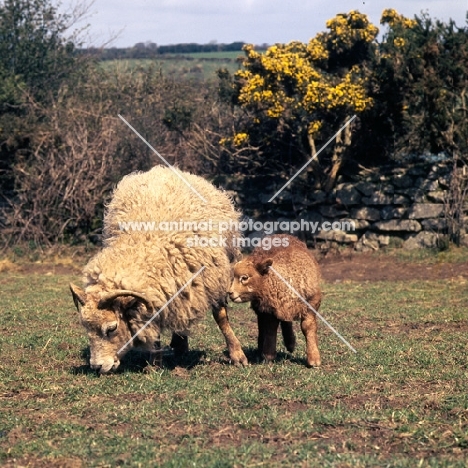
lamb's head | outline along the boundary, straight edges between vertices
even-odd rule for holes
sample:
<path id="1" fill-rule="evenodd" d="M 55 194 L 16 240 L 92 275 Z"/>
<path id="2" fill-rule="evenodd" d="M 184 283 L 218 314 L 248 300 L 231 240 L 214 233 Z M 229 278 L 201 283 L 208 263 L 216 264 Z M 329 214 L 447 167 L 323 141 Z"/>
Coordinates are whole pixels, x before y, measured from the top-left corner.
<path id="1" fill-rule="evenodd" d="M 262 285 L 265 277 L 268 273 L 269 268 L 273 263 L 272 259 L 269 258 L 258 261 L 253 261 L 248 258 L 235 264 L 234 269 L 234 278 L 231 286 L 229 292 L 230 299 L 234 302 L 239 303 L 252 301 L 260 295 L 262 290 Z"/>
<path id="2" fill-rule="evenodd" d="M 82 289 L 70 283 L 70 287 L 75 305 L 80 315 L 81 322 L 87 332 L 90 342 L 90 367 L 104 374 L 116 369 L 120 365 L 120 360 L 134 345 L 130 328 L 129 319 L 132 315 L 138 314 L 138 310 L 146 300 L 140 294 L 129 291 L 120 290 L 109 292 L 91 292 L 87 293 Z"/>

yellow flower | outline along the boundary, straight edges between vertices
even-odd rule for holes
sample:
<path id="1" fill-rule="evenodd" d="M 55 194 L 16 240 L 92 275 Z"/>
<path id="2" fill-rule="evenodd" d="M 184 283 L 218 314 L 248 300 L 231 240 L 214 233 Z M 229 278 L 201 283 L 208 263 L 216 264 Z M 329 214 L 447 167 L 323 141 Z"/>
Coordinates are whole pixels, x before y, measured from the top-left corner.
<path id="1" fill-rule="evenodd" d="M 311 122 L 308 127 L 308 134 L 313 136 L 317 134 L 321 128 L 322 127 L 322 123 L 318 121 L 313 121 L 315 122 Z"/>
<path id="2" fill-rule="evenodd" d="M 246 133 L 238 133 L 234 136 L 233 141 L 234 146 L 240 146 L 245 143 L 248 139 L 248 134 Z"/>

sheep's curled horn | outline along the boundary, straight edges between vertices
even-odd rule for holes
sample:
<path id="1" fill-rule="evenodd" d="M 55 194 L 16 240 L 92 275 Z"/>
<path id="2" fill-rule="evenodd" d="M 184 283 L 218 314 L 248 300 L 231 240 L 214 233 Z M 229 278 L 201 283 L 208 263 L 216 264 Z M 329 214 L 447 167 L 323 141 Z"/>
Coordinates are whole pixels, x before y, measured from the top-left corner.
<path id="1" fill-rule="evenodd" d="M 142 300 L 145 304 L 150 310 L 154 310 L 154 308 L 150 301 L 142 294 L 134 291 L 128 290 L 118 290 L 102 294 L 100 300 L 98 304 L 98 308 L 104 308 L 108 304 L 119 297 L 124 296 L 130 296 Z"/>

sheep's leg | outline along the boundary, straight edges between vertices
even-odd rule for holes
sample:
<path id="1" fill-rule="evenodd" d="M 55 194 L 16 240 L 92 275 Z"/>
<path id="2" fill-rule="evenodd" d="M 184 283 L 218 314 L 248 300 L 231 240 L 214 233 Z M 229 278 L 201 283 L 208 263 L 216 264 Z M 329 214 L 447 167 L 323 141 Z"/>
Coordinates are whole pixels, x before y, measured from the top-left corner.
<path id="1" fill-rule="evenodd" d="M 291 353 L 294 351 L 296 343 L 296 339 L 293 327 L 293 323 L 288 321 L 282 321 L 280 322 L 283 339 L 284 344 L 287 350 Z"/>
<path id="2" fill-rule="evenodd" d="M 305 337 L 306 341 L 307 367 L 317 367 L 321 365 L 320 355 L 317 344 L 317 322 L 316 317 L 314 313 L 305 315 L 301 320 L 301 329 Z"/>
<path id="3" fill-rule="evenodd" d="M 170 344 L 170 347 L 173 348 L 174 352 L 176 356 L 180 356 L 189 351 L 188 338 L 187 336 L 173 332 L 172 337 Z"/>
<path id="4" fill-rule="evenodd" d="M 149 352 L 149 356 L 148 363 L 149 366 L 162 368 L 162 354 L 161 343 L 160 339 L 159 339 L 154 342 L 154 349 Z"/>
<path id="5" fill-rule="evenodd" d="M 218 308 L 213 308 L 213 316 L 218 326 L 225 337 L 226 343 L 229 353 L 230 358 L 234 364 L 238 364 L 247 365 L 248 361 L 242 349 L 241 345 L 239 341 L 235 335 L 230 325 L 226 308 L 226 306 L 221 306 Z"/>
<path id="6" fill-rule="evenodd" d="M 259 346 L 259 351 L 261 350 L 262 355 L 267 362 L 273 361 L 276 357 L 276 346 L 278 327 L 280 321 L 272 314 L 258 314 L 261 321 L 262 332 L 263 338 L 263 342 L 262 346 Z"/>

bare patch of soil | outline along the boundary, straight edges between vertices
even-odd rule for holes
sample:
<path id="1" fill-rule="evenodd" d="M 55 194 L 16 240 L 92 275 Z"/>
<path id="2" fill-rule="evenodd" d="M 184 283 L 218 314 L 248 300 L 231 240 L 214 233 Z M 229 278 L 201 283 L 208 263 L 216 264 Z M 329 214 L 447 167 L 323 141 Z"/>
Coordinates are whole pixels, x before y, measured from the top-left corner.
<path id="1" fill-rule="evenodd" d="M 321 256 L 316 252 L 316 256 L 321 267 L 323 277 L 326 282 L 371 281 L 398 281 L 421 280 L 434 280 L 460 278 L 468 279 L 468 261 L 455 263 L 447 262 L 436 263 L 424 262 L 409 262 L 403 261 L 394 256 L 377 253 L 359 253 L 351 251 L 345 253 L 329 252 Z M 79 275 L 83 266 L 80 262 L 68 263 L 35 263 L 15 264 L 8 270 L 23 274 L 54 275 Z"/>
<path id="2" fill-rule="evenodd" d="M 425 263 L 408 263 L 391 256 L 378 255 L 363 253 L 357 253 L 353 254 L 329 254 L 318 260 L 321 267 L 323 279 L 327 282 L 358 281 L 399 281 L 422 280 L 434 280 L 458 278 L 463 278 L 468 279 L 468 262 L 456 263 L 437 263 L 433 264 Z"/>
<path id="3" fill-rule="evenodd" d="M 32 263 L 30 264 L 19 265 L 15 272 L 25 274 L 52 275 L 79 275 L 83 267 L 79 264 L 75 265 L 69 264 L 59 264 L 37 263 Z"/>

